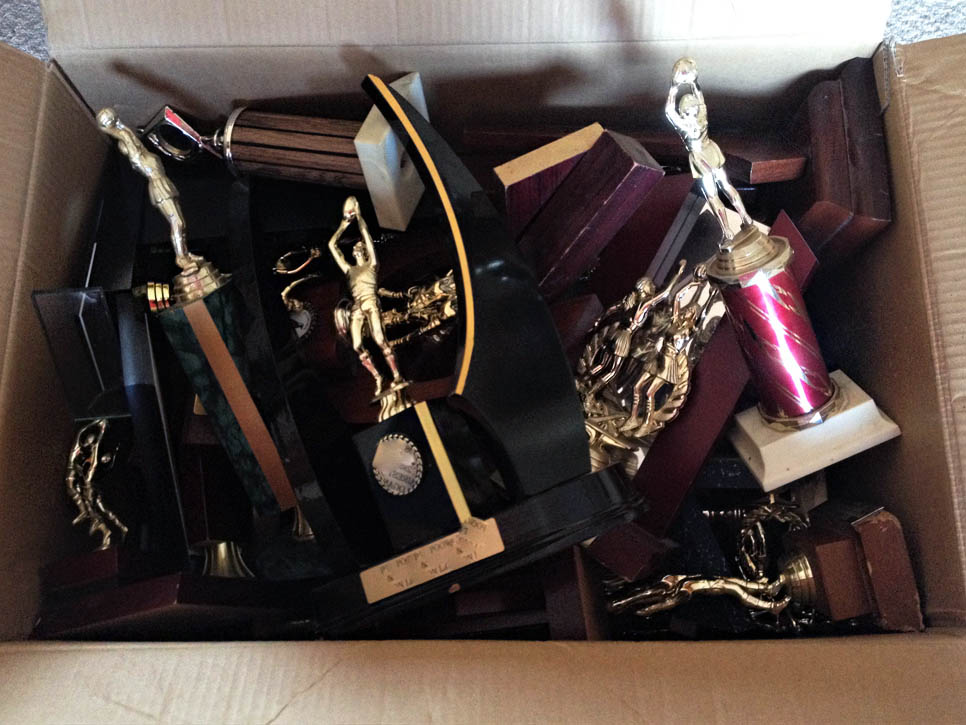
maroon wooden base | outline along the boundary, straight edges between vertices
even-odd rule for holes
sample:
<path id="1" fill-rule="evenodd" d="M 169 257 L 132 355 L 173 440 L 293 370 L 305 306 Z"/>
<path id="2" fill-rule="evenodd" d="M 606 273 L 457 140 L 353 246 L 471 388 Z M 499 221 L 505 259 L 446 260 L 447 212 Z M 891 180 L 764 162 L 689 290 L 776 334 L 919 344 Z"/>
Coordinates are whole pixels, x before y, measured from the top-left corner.
<path id="1" fill-rule="evenodd" d="M 540 291 L 549 300 L 565 291 L 595 262 L 602 251 L 641 205 L 647 195 L 664 174 L 663 170 L 640 144 L 628 137 L 605 130 L 557 188 L 523 232 L 519 241 L 520 250 L 533 268 Z"/>
<path id="2" fill-rule="evenodd" d="M 663 177 L 649 194 L 645 202 L 615 236 L 602 254 L 599 262 L 590 280 L 590 286 L 604 305 L 610 305 L 629 291 L 640 277 L 647 273 L 653 259 L 668 233 L 692 187 L 694 180 L 690 174 L 674 174 Z"/>
<path id="3" fill-rule="evenodd" d="M 503 197 L 508 230 L 513 239 L 518 239 L 523 231 L 604 131 L 600 125 L 595 123 L 492 169 L 503 188 Z"/>
<path id="4" fill-rule="evenodd" d="M 715 133 L 714 138 L 726 155 L 726 170 L 733 181 L 752 184 L 787 181 L 799 178 L 806 168 L 807 156 L 804 148 L 793 138 L 774 134 L 733 134 Z M 494 159 L 522 154 L 555 141 L 575 131 L 574 127 L 489 127 L 473 126 L 464 129 L 462 143 L 464 150 L 474 156 L 484 152 Z M 647 131 L 627 130 L 621 132 L 639 141 L 663 165 L 687 168 L 687 152 L 676 133 L 669 129 Z"/>
<path id="5" fill-rule="evenodd" d="M 790 207 L 790 213 L 822 264 L 829 266 L 843 263 L 891 222 L 891 199 L 883 128 L 871 61 L 867 59 L 854 59 L 845 65 L 840 78 L 817 83 L 798 112 L 788 136 L 809 149 L 809 164 L 805 177 L 793 186 L 788 195 L 790 200 L 799 199 L 799 203 Z"/>
<path id="6" fill-rule="evenodd" d="M 251 635 L 249 629 L 258 619 L 281 618 L 298 598 L 293 596 L 291 588 L 280 584 L 237 579 L 223 579 L 182 574 L 171 574 L 73 598 L 59 605 L 42 609 L 32 634 L 34 639 L 168 639 L 211 638 Z"/>
<path id="7" fill-rule="evenodd" d="M 45 567 L 41 572 L 42 589 L 46 595 L 56 594 L 69 590 L 89 588 L 101 585 L 114 585 L 121 580 L 129 580 L 143 575 L 147 569 L 144 559 L 128 550 L 113 546 L 106 549 L 97 550 L 64 558 Z"/>

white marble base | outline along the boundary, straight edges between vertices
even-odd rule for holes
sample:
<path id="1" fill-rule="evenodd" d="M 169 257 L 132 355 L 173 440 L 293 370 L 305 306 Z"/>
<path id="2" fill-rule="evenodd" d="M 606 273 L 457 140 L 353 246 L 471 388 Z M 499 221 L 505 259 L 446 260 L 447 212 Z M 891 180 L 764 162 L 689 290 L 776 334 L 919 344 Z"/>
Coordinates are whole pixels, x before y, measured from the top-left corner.
<path id="1" fill-rule="evenodd" d="M 746 410 L 736 415 L 735 426 L 729 434 L 729 438 L 765 491 L 773 490 L 900 435 L 899 427 L 881 411 L 869 396 L 841 371 L 835 371 L 830 374 L 845 397 L 841 408 L 820 424 L 800 430 L 782 431 L 769 427 L 755 408 Z"/>
<path id="2" fill-rule="evenodd" d="M 378 109 L 373 106 L 354 140 L 356 150 L 380 228 L 405 231 L 425 188 L 414 164 L 405 152 L 404 147 Z M 428 112 L 419 73 L 411 73 L 391 83 L 390 86 L 404 97 L 428 120 Z"/>

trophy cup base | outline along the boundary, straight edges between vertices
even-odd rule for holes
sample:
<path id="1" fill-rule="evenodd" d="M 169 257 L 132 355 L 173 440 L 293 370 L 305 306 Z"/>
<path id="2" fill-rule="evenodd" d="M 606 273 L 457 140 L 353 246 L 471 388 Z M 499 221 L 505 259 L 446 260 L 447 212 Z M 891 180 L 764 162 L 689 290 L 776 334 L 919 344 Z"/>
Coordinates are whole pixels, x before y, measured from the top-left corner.
<path id="1" fill-rule="evenodd" d="M 740 412 L 736 417 L 736 425 L 729 434 L 730 440 L 765 492 L 771 491 L 900 435 L 899 427 L 877 407 L 873 399 L 841 371 L 831 372 L 831 377 L 838 387 L 842 399 L 837 408 L 820 424 L 797 430 L 780 431 L 763 419 L 756 407 Z"/>

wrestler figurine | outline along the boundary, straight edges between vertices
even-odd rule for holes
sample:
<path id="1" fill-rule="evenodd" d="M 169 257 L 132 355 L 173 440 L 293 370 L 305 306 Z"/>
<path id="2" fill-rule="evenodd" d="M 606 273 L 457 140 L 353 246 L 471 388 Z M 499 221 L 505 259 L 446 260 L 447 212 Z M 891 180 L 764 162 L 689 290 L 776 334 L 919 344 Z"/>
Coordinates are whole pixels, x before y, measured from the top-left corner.
<path id="1" fill-rule="evenodd" d="M 722 228 L 725 248 L 729 248 L 736 234 L 729 225 L 726 208 L 719 196 L 719 190 L 725 194 L 734 209 L 740 216 L 743 225 L 752 225 L 752 220 L 745 208 L 738 192 L 730 182 L 724 170 L 725 158 L 717 144 L 708 137 L 707 107 L 702 93 L 696 81 L 697 73 L 695 61 L 690 58 L 682 58 L 675 63 L 672 73 L 672 81 L 665 108 L 666 117 L 678 132 L 688 150 L 692 176 L 701 181 L 702 190 L 715 216 Z"/>
<path id="2" fill-rule="evenodd" d="M 105 108 L 97 113 L 97 122 L 101 130 L 115 139 L 122 154 L 128 158 L 132 166 L 147 179 L 149 200 L 167 219 L 171 228 L 171 238 L 175 253 L 177 265 L 183 270 L 195 267 L 201 258 L 191 254 L 188 250 L 186 239 L 184 217 L 178 202 L 178 190 L 166 175 L 160 159 L 149 151 L 134 132 L 119 119 L 115 110 L 111 108 Z"/>
<path id="3" fill-rule="evenodd" d="M 364 338 L 366 330 L 380 349 L 392 374 L 391 392 L 403 389 L 408 383 L 400 374 L 392 347 L 387 342 L 382 322 L 378 283 L 378 263 L 372 238 L 365 222 L 360 213 L 357 199 L 350 195 L 344 204 L 342 221 L 328 243 L 328 249 L 347 280 L 352 301 L 349 317 L 349 329 L 351 344 L 362 364 L 372 375 L 376 382 L 375 398 L 382 398 L 384 381 L 364 345 Z M 337 246 L 344 232 L 353 221 L 357 223 L 362 239 L 353 246 L 354 264 L 349 264 Z"/>

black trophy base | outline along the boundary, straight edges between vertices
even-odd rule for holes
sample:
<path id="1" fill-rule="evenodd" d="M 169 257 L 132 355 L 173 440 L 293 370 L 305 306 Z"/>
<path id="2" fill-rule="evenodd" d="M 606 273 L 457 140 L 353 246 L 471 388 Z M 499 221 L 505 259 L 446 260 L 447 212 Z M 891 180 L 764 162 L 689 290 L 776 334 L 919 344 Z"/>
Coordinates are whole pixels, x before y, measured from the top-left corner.
<path id="1" fill-rule="evenodd" d="M 640 499 L 626 484 L 617 472 L 607 469 L 566 482 L 511 506 L 485 521 L 471 520 L 468 534 L 451 534 L 364 571 L 329 582 L 315 589 L 312 594 L 320 635 L 333 638 L 353 636 L 406 610 L 538 560 L 599 534 L 615 524 L 631 520 L 640 510 Z M 464 555 L 467 544 L 477 552 L 476 558 Z M 393 584 L 398 591 L 389 594 Z"/>
<path id="2" fill-rule="evenodd" d="M 414 405 L 353 436 L 353 442 L 363 465 L 371 494 L 390 541 L 393 552 L 401 553 L 459 530 L 460 522 L 449 497 L 439 465 Z M 425 411 L 431 411 L 434 406 L 422 402 Z M 388 457 L 380 454 L 389 449 Z"/>
<path id="3" fill-rule="evenodd" d="M 305 600 L 289 587 L 248 579 L 219 578 L 177 573 L 151 578 L 110 589 L 83 594 L 42 608 L 31 636 L 36 639 L 162 640 L 223 639 L 251 638 L 271 625 L 300 617 L 301 613 L 291 611 L 291 603 Z"/>

